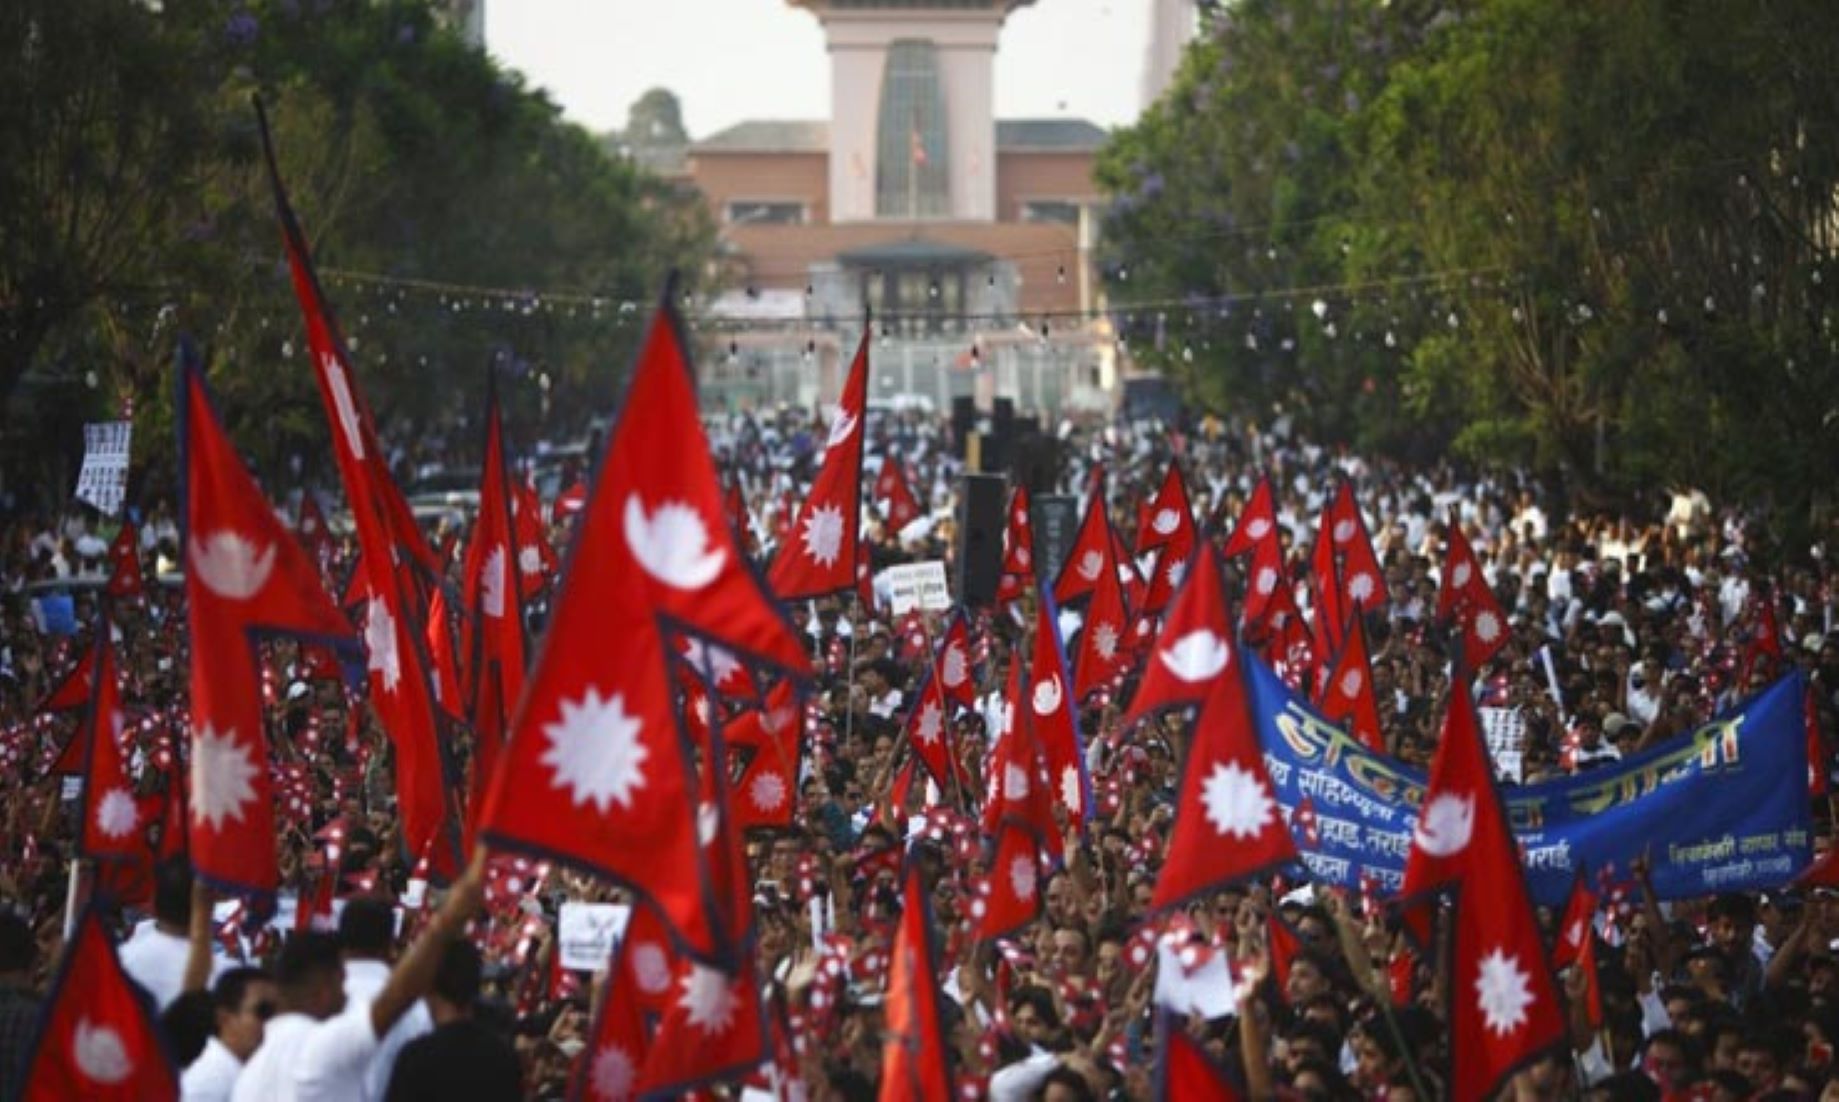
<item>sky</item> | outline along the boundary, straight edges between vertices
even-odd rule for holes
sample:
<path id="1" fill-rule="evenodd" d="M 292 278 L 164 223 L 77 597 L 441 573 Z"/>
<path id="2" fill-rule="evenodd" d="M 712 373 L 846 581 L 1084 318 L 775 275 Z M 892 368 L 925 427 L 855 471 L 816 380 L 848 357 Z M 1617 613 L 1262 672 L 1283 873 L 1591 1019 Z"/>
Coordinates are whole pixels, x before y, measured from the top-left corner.
<path id="1" fill-rule="evenodd" d="M 486 0 L 486 49 L 503 64 L 522 73 L 530 85 L 545 88 L 569 118 L 599 132 L 622 127 L 630 104 L 650 87 L 664 86 L 678 94 L 691 137 L 698 140 L 746 118 L 822 119 L 829 115 L 829 70 L 822 32 L 815 17 L 780 0 Z M 996 62 L 995 109 L 998 117 L 1083 117 L 1110 128 L 1136 117 L 1148 34 L 1148 0 L 1037 0 L 1011 15 L 1003 30 Z"/>

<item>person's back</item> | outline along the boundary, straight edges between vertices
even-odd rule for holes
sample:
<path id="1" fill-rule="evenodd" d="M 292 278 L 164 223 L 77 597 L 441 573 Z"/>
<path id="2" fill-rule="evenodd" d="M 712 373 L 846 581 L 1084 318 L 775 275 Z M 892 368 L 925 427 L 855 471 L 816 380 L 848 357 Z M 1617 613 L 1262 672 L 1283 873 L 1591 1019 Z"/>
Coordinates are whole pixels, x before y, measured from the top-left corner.
<path id="1" fill-rule="evenodd" d="M 123 970 L 153 997 L 157 1009 L 163 1011 L 179 996 L 190 948 L 187 936 L 192 902 L 192 880 L 189 868 L 180 860 L 161 865 L 155 872 L 154 902 L 155 920 L 139 927 L 120 947 L 119 954 Z"/>
<path id="2" fill-rule="evenodd" d="M 397 1057 L 386 1096 L 387 1102 L 415 1102 L 463 1098 L 485 1102 L 519 1099 L 522 1092 L 522 1069 L 514 1049 L 507 1040 L 475 1019 L 473 1013 L 480 987 L 482 964 L 479 952 L 470 942 L 457 941 L 447 946 L 426 1001 L 436 1026 L 432 1033 L 408 1043 Z"/>
<path id="3" fill-rule="evenodd" d="M 284 947 L 275 973 L 283 1012 L 267 1022 L 260 1046 L 239 1072 L 231 1098 L 232 1102 L 291 1102 L 295 1097 L 294 1080 L 303 1049 L 317 1024 L 343 1010 L 343 967 L 337 941 L 328 934 L 313 932 L 297 935 Z"/>
<path id="4" fill-rule="evenodd" d="M 36 941 L 30 925 L 25 919 L 9 912 L 0 912 L 0 1100 L 10 1100 L 22 1074 L 28 1046 L 40 1015 L 40 1000 L 31 987 L 31 977 L 36 955 Z"/>

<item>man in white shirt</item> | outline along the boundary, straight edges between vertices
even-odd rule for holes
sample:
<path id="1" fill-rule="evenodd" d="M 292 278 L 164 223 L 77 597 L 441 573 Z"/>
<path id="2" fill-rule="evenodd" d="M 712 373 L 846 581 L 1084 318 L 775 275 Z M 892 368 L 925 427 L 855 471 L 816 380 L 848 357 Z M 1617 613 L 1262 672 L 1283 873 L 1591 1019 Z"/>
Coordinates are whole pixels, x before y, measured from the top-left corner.
<path id="1" fill-rule="evenodd" d="M 456 883 L 439 911 L 389 975 L 365 1013 L 345 1014 L 344 964 L 336 937 L 322 934 L 300 934 L 283 951 L 277 975 L 284 1012 L 269 1023 L 263 1044 L 238 1078 L 231 1102 L 348 1102 L 361 1096 L 365 1074 L 382 1038 L 431 986 L 447 944 L 460 937 L 483 901 L 485 850 L 479 846 L 467 871 Z"/>
<path id="2" fill-rule="evenodd" d="M 138 926 L 118 951 L 125 973 L 152 996 L 158 1010 L 163 1011 L 180 995 L 190 949 L 188 936 L 192 907 L 192 877 L 188 865 L 183 860 L 161 864 L 155 871 L 154 900 L 154 921 Z"/>
<path id="3" fill-rule="evenodd" d="M 263 1042 L 265 1024 L 277 1008 L 277 990 L 271 978 L 260 968 L 235 968 L 221 975 L 212 992 L 215 1022 L 214 1035 L 207 1040 L 205 1050 L 186 1068 L 181 1078 L 181 1102 L 228 1102 L 242 1068 Z"/>
<path id="4" fill-rule="evenodd" d="M 345 964 L 346 1015 L 365 1014 L 388 980 L 396 925 L 394 910 L 378 899 L 351 899 L 340 915 L 338 932 Z M 433 1023 L 426 1005 L 418 1000 L 383 1038 L 365 1073 L 362 1097 L 371 1101 L 385 1096 L 396 1056 L 407 1043 L 433 1030 Z"/>

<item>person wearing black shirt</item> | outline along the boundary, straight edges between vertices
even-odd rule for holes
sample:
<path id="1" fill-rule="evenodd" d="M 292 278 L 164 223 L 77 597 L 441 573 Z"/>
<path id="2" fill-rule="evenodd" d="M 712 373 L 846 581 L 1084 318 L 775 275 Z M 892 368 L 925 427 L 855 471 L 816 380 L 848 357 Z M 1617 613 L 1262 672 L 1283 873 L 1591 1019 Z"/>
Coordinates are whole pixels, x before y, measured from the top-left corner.
<path id="1" fill-rule="evenodd" d="M 522 1096 L 521 1067 L 511 1043 L 473 1019 L 481 983 L 482 959 L 472 942 L 460 938 L 447 946 L 431 992 L 425 998 L 436 1029 L 404 1046 L 396 1061 L 387 1091 L 387 1102 L 421 1102 L 425 1100 L 516 1100 Z"/>

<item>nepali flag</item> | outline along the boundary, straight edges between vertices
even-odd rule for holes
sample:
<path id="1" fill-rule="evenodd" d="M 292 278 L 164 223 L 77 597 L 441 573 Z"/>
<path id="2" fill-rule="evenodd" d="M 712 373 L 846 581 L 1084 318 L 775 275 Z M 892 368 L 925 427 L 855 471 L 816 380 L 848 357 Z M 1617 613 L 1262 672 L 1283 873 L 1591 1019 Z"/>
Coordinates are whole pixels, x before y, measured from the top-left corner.
<path id="1" fill-rule="evenodd" d="M 1020 707 L 1022 691 L 1020 656 L 1012 656 L 1009 686 L 1001 715 L 1001 727 L 987 767 L 992 789 L 983 813 L 983 830 L 997 839 L 988 895 L 972 901 L 972 913 L 979 921 L 978 936 L 986 940 L 1009 936 L 1041 914 L 1043 874 L 1049 860 L 1060 857 L 1061 845 L 1053 811 L 1048 780 L 1051 774 L 1026 711 Z"/>
<path id="2" fill-rule="evenodd" d="M 1349 608 L 1365 613 L 1386 607 L 1388 595 L 1383 571 L 1355 497 L 1351 483 L 1344 478 L 1339 481 L 1336 493 L 1325 515 L 1332 546 L 1340 565 L 1341 588 L 1336 597 L 1344 613 Z M 1338 619 L 1331 625 L 1338 629 L 1343 624 Z"/>
<path id="3" fill-rule="evenodd" d="M 130 521 L 125 520 L 109 548 L 111 573 L 104 591 L 110 598 L 125 600 L 140 598 L 144 593 L 144 579 L 139 555 L 137 527 Z"/>
<path id="4" fill-rule="evenodd" d="M 743 761 L 733 787 L 733 820 L 736 830 L 765 829 L 788 829 L 794 826 L 798 780 L 802 761 L 802 700 L 793 681 L 785 679 L 769 692 L 763 707 L 745 712 L 726 726 L 723 733 L 728 751 Z"/>
<path id="5" fill-rule="evenodd" d="M 1274 539 L 1259 542 L 1253 549 L 1246 577 L 1246 595 L 1241 617 L 1241 630 L 1248 638 L 1259 639 L 1268 637 L 1278 625 L 1275 621 L 1286 609 L 1294 610 L 1294 598 L 1291 585 L 1286 574 L 1280 542 Z"/>
<path id="6" fill-rule="evenodd" d="M 739 970 L 731 973 L 688 959 L 676 960 L 672 984 L 677 995 L 667 1004 L 638 1072 L 636 1094 L 646 1098 L 678 1097 L 691 1087 L 739 1077 L 764 1061 L 770 1052 L 767 1025 L 753 952 L 750 948 Z"/>
<path id="7" fill-rule="evenodd" d="M 1419 935 L 1427 931 L 1423 906 L 1433 894 L 1454 893 L 1455 935 L 1450 1013 L 1451 1097 L 1489 1098 L 1517 1068 L 1566 1040 L 1566 1009 L 1551 971 L 1503 802 L 1499 797 L 1462 666 L 1459 662 L 1443 729 L 1408 854 L 1401 897 L 1409 906 L 1407 921 Z"/>
<path id="8" fill-rule="evenodd" d="M 26 1052 L 21 1099 L 27 1102 L 63 1102 L 70 1099 L 152 1102 L 179 1098 L 179 1074 L 157 1025 L 155 1011 L 145 993 L 126 975 L 98 911 L 92 906 L 81 914 L 56 978 L 52 982 L 37 1034 Z"/>
<path id="9" fill-rule="evenodd" d="M 1317 705 L 1325 718 L 1348 726 L 1364 746 L 1383 755 L 1386 749 L 1362 616 L 1357 611 L 1352 616 L 1345 632 L 1343 646 L 1317 699 Z"/>
<path id="10" fill-rule="evenodd" d="M 297 300 L 304 318 L 309 349 L 362 556 L 366 602 L 364 635 L 371 701 L 395 751 L 396 791 L 404 845 L 409 853 L 431 853 L 435 875 L 446 878 L 459 870 L 459 841 L 439 736 L 426 642 L 426 605 L 413 581 L 396 564 L 419 566 L 425 578 L 438 578 L 444 573 L 395 483 L 353 371 L 349 355 L 315 272 L 305 236 L 288 202 L 275 159 L 265 117 L 257 101 L 258 120 Z"/>
<path id="11" fill-rule="evenodd" d="M 1158 1014 L 1160 1042 L 1158 1047 L 1155 1081 L 1155 1098 L 1169 1102 L 1237 1102 L 1245 1096 L 1234 1084 L 1226 1070 L 1214 1062 L 1187 1031 L 1165 1013 Z"/>
<path id="12" fill-rule="evenodd" d="M 1106 575 L 1116 580 L 1116 542 L 1105 507 L 1105 475 L 1101 465 L 1092 473 L 1086 511 L 1072 546 L 1053 586 L 1053 597 L 1059 604 L 1066 605 L 1091 595 Z"/>
<path id="13" fill-rule="evenodd" d="M 1029 673 L 1031 725 L 1039 741 L 1051 782 L 1054 799 L 1068 814 L 1070 824 L 1081 825 L 1093 814 L 1094 803 L 1078 726 L 1078 716 L 1073 696 L 1067 692 L 1066 664 L 1057 625 L 1057 611 L 1051 594 L 1044 589 L 1037 603 Z"/>
<path id="14" fill-rule="evenodd" d="M 615 944 L 599 1009 L 590 1030 L 590 1042 L 573 1067 L 571 1097 L 601 1102 L 629 1102 L 634 1098 L 640 1068 L 645 1064 L 651 1044 L 647 1018 L 661 1016 L 671 993 L 673 979 L 668 941 L 646 906 L 634 907 L 625 932 Z"/>
<path id="15" fill-rule="evenodd" d="M 98 623 L 96 647 L 98 662 L 91 700 L 80 737 L 86 749 L 85 778 L 79 803 L 81 830 L 78 837 L 78 853 L 91 858 L 137 859 L 145 853 L 141 807 L 127 774 L 120 742 L 125 717 L 120 696 L 108 616 L 106 609 Z"/>
<path id="16" fill-rule="evenodd" d="M 520 598 L 528 602 L 539 594 L 559 570 L 559 562 L 544 530 L 542 508 L 534 488 L 525 481 L 512 483 L 512 510 L 518 554 L 516 561 Z"/>
<path id="17" fill-rule="evenodd" d="M 942 679 L 928 669 L 905 720 L 903 731 L 915 756 L 941 790 L 948 790 L 957 773 L 951 740 L 949 703 L 944 695 Z"/>
<path id="18" fill-rule="evenodd" d="M 1026 486 L 1018 486 L 1010 500 L 1004 536 L 1004 555 L 998 593 L 998 604 L 1007 605 L 1019 599 L 1034 576 L 1033 543 L 1028 490 Z"/>
<path id="19" fill-rule="evenodd" d="M 886 994 L 879 1098 L 885 1102 L 954 1102 L 955 1096 L 940 1005 L 937 964 L 928 896 L 918 862 L 910 862 L 904 875 L 900 921 L 893 942 Z"/>
<path id="20" fill-rule="evenodd" d="M 1565 968 L 1580 960 L 1594 935 L 1594 924 L 1598 906 L 1598 899 L 1584 868 L 1580 866 L 1558 930 L 1558 936 L 1551 953 L 1551 966 L 1556 969 Z"/>
<path id="21" fill-rule="evenodd" d="M 1176 907 L 1200 894 L 1264 873 L 1299 859 L 1291 835 L 1278 811 L 1250 710 L 1242 658 L 1234 653 L 1217 554 L 1209 546 L 1191 572 L 1156 642 L 1153 657 L 1125 722 L 1132 723 L 1157 709 L 1200 703 L 1182 773 L 1171 839 L 1150 905 L 1156 912 Z"/>
<path id="22" fill-rule="evenodd" d="M 973 707 L 976 699 L 976 686 L 971 651 L 968 621 L 961 607 L 953 610 L 947 622 L 935 659 L 935 665 L 942 688 L 948 700 L 962 707 Z"/>
<path id="23" fill-rule="evenodd" d="M 824 596 L 851 588 L 856 580 L 860 510 L 860 481 L 864 446 L 870 327 L 865 323 L 863 334 L 843 388 L 826 439 L 823 464 L 793 524 L 792 537 L 780 547 L 768 577 L 773 590 L 783 600 Z"/>
<path id="24" fill-rule="evenodd" d="M 1504 647 L 1508 639 L 1506 614 L 1484 578 L 1480 563 L 1453 513 L 1448 530 L 1448 545 L 1437 598 L 1437 617 L 1440 622 L 1457 621 L 1462 634 L 1464 664 L 1471 669 L 1480 669 Z"/>
<path id="25" fill-rule="evenodd" d="M 333 555 L 333 545 L 328 522 L 315 494 L 309 491 L 303 493 L 295 525 L 295 533 L 315 561 L 323 567 Z"/>
<path id="26" fill-rule="evenodd" d="M 1106 554 L 1085 612 L 1075 666 L 1075 697 L 1082 702 L 1092 693 L 1107 686 L 1130 667 L 1129 643 L 1132 624 L 1115 558 Z"/>
<path id="27" fill-rule="evenodd" d="M 889 454 L 884 456 L 874 484 L 872 501 L 883 508 L 889 532 L 897 533 L 922 515 L 923 511 L 917 497 L 911 487 L 903 465 L 896 456 Z"/>
<path id="28" fill-rule="evenodd" d="M 1229 558 L 1253 552 L 1268 544 L 1281 555 L 1280 541 L 1272 487 L 1268 474 L 1260 477 L 1246 506 L 1237 519 L 1224 547 L 1224 555 Z"/>
<path id="29" fill-rule="evenodd" d="M 326 591 L 316 565 L 280 521 L 223 432 L 189 341 L 181 343 L 178 377 L 177 422 L 183 493 L 185 588 L 191 659 L 190 844 L 194 868 L 200 876 L 222 887 L 267 895 L 277 888 L 275 794 L 264 731 L 257 638 L 292 634 L 322 645 L 356 651 L 350 624 Z"/>
<path id="30" fill-rule="evenodd" d="M 1137 554 L 1158 551 L 1153 572 L 1147 580 L 1141 611 L 1147 614 L 1158 614 L 1166 608 L 1174 592 L 1180 585 L 1199 539 L 1189 498 L 1177 463 L 1171 461 L 1164 483 L 1148 509 L 1147 528 L 1139 528 Z"/>
<path id="31" fill-rule="evenodd" d="M 494 375 L 488 381 L 486 433 L 478 515 L 467 546 L 462 567 L 461 600 L 464 608 L 465 708 L 475 735 L 468 804 L 468 831 L 476 821 L 484 789 L 493 772 L 509 728 L 511 712 L 522 693 L 526 667 L 526 644 L 521 594 L 513 572 L 521 554 L 512 517 L 511 488 L 504 447 L 501 416 Z"/>
<path id="32" fill-rule="evenodd" d="M 86 706 L 92 694 L 91 684 L 97 653 L 96 642 L 92 639 L 90 646 L 84 650 L 76 662 L 57 682 L 35 708 L 37 714 L 57 714 L 73 711 Z"/>
<path id="33" fill-rule="evenodd" d="M 717 474 L 698 415 L 687 356 L 668 291 L 641 349 L 618 422 L 575 532 L 570 571 L 562 583 L 541 652 L 531 671 L 481 814 L 481 835 L 492 842 L 544 855 L 623 882 L 651 898 L 687 952 L 700 960 L 733 964 L 733 931 L 720 929 L 717 886 L 700 836 L 695 751 L 676 711 L 664 625 L 717 643 L 747 661 L 802 678 L 811 676 L 804 645 L 744 559 L 724 518 Z"/>

